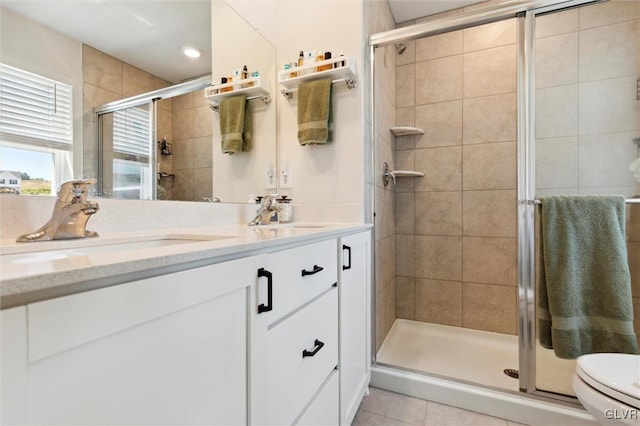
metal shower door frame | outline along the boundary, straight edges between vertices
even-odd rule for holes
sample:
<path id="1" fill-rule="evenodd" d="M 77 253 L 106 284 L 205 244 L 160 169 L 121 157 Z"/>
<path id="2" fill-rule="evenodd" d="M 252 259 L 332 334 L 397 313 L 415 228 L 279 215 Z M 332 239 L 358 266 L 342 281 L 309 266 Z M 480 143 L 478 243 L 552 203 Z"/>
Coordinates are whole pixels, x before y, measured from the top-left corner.
<path id="1" fill-rule="evenodd" d="M 517 202 L 518 244 L 517 250 L 518 264 L 517 276 L 518 308 L 517 318 L 519 349 L 519 389 L 531 395 L 574 403 L 574 398 L 536 389 L 535 275 L 535 122 L 535 15 L 592 3 L 597 3 L 605 0 L 507 0 L 482 9 L 456 16 L 448 17 L 371 35 L 369 39 L 370 53 L 370 90 L 372 94 L 371 116 L 371 136 L 373 141 L 375 130 L 375 48 L 503 20 L 517 18 Z M 375 315 L 372 315 L 372 331 L 375 338 Z M 375 351 L 373 346 L 372 357 L 375 365 Z M 375 207 L 375 196 L 372 201 Z M 372 306 L 376 306 L 373 299 Z"/>

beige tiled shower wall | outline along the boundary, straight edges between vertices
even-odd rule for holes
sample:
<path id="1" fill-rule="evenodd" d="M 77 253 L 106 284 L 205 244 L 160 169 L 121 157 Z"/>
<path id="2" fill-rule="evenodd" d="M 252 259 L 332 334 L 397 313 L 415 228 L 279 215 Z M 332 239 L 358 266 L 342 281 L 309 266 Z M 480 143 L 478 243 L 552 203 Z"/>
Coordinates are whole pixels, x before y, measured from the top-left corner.
<path id="1" fill-rule="evenodd" d="M 622 194 L 626 197 L 640 197 L 640 182 L 635 181 L 629 167 L 630 163 L 640 155 L 639 148 L 632 143 L 632 138 L 640 136 L 640 101 L 636 100 L 637 80 L 640 75 L 640 1 L 615 1 L 579 8 L 543 16 L 536 20 L 536 175 L 537 196 L 556 194 Z M 631 270 L 636 332 L 640 337 L 640 206 L 628 207 L 627 240 L 629 264 Z"/>
<path id="2" fill-rule="evenodd" d="M 90 46 L 83 44 L 82 49 L 83 97 L 83 173 L 85 177 L 95 177 L 97 173 L 97 156 L 95 140 L 95 119 L 92 108 L 114 101 L 170 86 L 170 83 L 123 62 Z M 171 100 L 161 101 L 159 109 L 165 112 L 158 112 L 161 116 L 166 112 L 171 113 Z M 166 132 L 170 133 L 171 129 Z"/>
<path id="3" fill-rule="evenodd" d="M 395 76 L 396 70 L 395 59 L 395 50 L 392 45 L 376 49 L 374 82 L 375 86 L 375 126 L 372 143 L 374 147 L 374 170 L 370 174 L 374 181 L 366 183 L 373 186 L 375 205 L 375 260 L 375 328 L 376 350 L 380 347 L 396 316 L 396 286 L 395 259 L 396 253 L 395 238 L 394 197 L 393 186 L 384 187 L 382 181 L 382 165 L 386 161 L 392 169 L 395 163 L 391 137 L 389 128 L 395 124 Z M 395 24 L 387 2 L 368 1 L 364 3 L 365 9 L 365 31 L 366 35 L 394 29 Z"/>
<path id="4" fill-rule="evenodd" d="M 203 198 L 211 197 L 213 189 L 212 163 L 213 159 L 212 145 L 213 119 L 215 112 L 210 109 L 208 103 L 201 90 L 173 98 L 173 155 L 172 164 L 175 177 L 172 194 L 174 200 L 190 200 L 199 201 Z"/>
<path id="5" fill-rule="evenodd" d="M 420 39 L 409 43 L 405 54 L 396 57 L 396 126 L 417 126 L 426 132 L 422 136 L 394 138 L 396 169 L 424 172 L 424 178 L 401 178 L 395 188 L 396 274 L 397 317 L 516 335 L 516 21 L 509 20 Z"/>

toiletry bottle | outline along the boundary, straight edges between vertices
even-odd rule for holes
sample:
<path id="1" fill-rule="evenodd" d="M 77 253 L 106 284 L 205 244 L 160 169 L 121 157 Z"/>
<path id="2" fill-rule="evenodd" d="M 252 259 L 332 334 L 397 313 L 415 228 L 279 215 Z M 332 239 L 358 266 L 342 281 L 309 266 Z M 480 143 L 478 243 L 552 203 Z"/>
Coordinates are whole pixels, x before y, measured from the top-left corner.
<path id="1" fill-rule="evenodd" d="M 322 49 L 320 49 L 316 51 L 315 62 L 322 62 L 324 59 L 324 57 Z M 315 68 L 315 72 L 322 71 L 323 66 L 319 66 Z"/>
<path id="2" fill-rule="evenodd" d="M 304 51 L 300 51 L 299 56 L 297 62 L 297 67 L 301 67 L 304 65 L 305 55 L 304 56 Z M 302 74 L 297 72 L 296 75 L 302 75 Z"/>
<path id="3" fill-rule="evenodd" d="M 248 79 L 248 70 L 247 65 L 244 65 L 242 69 L 241 76 L 242 81 L 244 81 Z M 248 83 L 244 82 L 241 86 L 243 88 L 249 87 Z"/>
<path id="4" fill-rule="evenodd" d="M 233 89 L 239 89 L 242 87 L 241 82 L 241 72 L 239 69 L 235 69 L 233 75 L 233 81 L 237 84 L 234 84 Z"/>
<path id="5" fill-rule="evenodd" d="M 222 77 L 221 80 L 221 85 L 224 85 L 228 83 L 228 79 L 226 77 Z M 228 87 L 224 87 L 220 89 L 220 92 L 227 92 L 231 89 Z"/>
<path id="6" fill-rule="evenodd" d="M 285 63 L 283 67 L 284 72 L 285 71 L 282 75 L 282 80 L 287 79 L 290 77 L 291 77 L 290 69 L 290 65 L 289 63 Z"/>
<path id="7" fill-rule="evenodd" d="M 305 56 L 304 63 L 306 65 L 310 65 L 315 63 L 315 55 L 313 51 L 308 51 Z M 310 67 L 305 70 L 304 74 L 311 74 L 311 73 L 315 72 L 315 68 Z"/>
<path id="8" fill-rule="evenodd" d="M 325 65 L 320 65 L 322 66 L 318 67 L 318 71 L 323 71 L 327 70 L 332 69 L 332 64 L 327 64 Z M 323 53 L 323 59 L 324 61 L 332 59 L 331 58 L 331 52 L 328 51 Z"/>

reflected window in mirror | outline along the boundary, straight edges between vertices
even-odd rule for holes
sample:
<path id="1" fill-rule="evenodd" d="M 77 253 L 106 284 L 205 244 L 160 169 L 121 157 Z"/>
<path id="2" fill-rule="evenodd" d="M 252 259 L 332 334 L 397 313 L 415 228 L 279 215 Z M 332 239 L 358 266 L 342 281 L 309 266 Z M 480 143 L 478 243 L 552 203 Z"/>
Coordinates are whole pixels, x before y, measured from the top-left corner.
<path id="1" fill-rule="evenodd" d="M 69 85 L 4 64 L 0 64 L 0 172 L 17 174 L 20 182 L 20 189 L 21 194 L 42 195 L 52 195 L 57 187 L 62 181 L 72 179 L 72 148 L 73 138 L 72 89 Z"/>

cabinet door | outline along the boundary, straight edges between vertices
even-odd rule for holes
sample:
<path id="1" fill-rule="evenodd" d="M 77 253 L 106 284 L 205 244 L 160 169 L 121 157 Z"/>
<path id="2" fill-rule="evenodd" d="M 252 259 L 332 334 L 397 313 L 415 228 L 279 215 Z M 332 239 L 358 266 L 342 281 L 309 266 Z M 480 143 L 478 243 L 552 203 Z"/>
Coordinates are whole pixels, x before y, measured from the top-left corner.
<path id="1" fill-rule="evenodd" d="M 340 346 L 339 361 L 340 383 L 340 424 L 347 425 L 351 424 L 364 394 L 367 390 L 370 379 L 370 328 L 371 246 L 371 235 L 369 231 L 340 238 L 339 297 L 339 320 Z"/>
<path id="2" fill-rule="evenodd" d="M 28 394 L 27 395 L 26 364 L 28 343 L 27 342 L 27 308 L 23 306 L 1 311 L 0 316 L 0 350 L 0 372 L 1 376 L 0 401 L 0 424 L 7 425 L 14 425 L 25 424 L 27 420 Z"/>
<path id="3" fill-rule="evenodd" d="M 255 282 L 256 263 L 248 258 L 156 277 L 28 305 L 28 325 L 29 345 L 26 363 L 29 394 L 28 424 L 247 424 L 247 362 L 247 301 L 248 287 Z"/>

